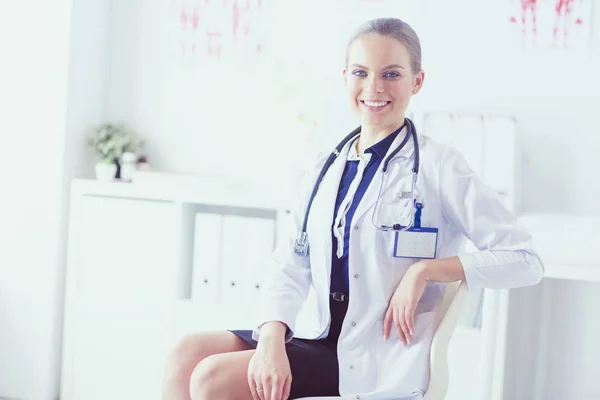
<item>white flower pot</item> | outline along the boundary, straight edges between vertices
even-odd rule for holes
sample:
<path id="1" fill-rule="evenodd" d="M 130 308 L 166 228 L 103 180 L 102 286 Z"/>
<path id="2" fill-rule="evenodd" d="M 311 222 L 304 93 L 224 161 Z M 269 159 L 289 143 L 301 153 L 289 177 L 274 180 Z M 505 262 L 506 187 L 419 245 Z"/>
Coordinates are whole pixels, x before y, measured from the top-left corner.
<path id="1" fill-rule="evenodd" d="M 97 180 L 102 181 L 111 181 L 115 179 L 116 171 L 117 173 L 117 168 L 116 164 L 112 163 L 108 164 L 103 162 L 98 162 L 95 167 L 96 176 Z"/>

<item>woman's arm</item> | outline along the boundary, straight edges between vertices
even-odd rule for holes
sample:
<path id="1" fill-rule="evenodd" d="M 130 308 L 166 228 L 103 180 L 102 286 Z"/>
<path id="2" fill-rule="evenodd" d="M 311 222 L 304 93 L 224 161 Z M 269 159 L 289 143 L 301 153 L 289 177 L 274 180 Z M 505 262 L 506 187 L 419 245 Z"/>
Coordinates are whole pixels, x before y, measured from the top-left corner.
<path id="1" fill-rule="evenodd" d="M 418 277 L 424 281 L 443 282 L 452 282 L 460 280 L 465 280 L 465 276 L 464 269 L 459 257 L 455 256 L 453 257 L 429 260 L 422 260 L 412 265 L 411 268 Z"/>
<path id="2" fill-rule="evenodd" d="M 541 280 L 544 270 L 543 265 L 534 247 L 531 235 L 519 222 L 517 217 L 504 205 L 495 191 L 481 181 L 471 169 L 461 153 L 452 147 L 447 147 L 439 165 L 440 194 L 443 213 L 451 228 L 457 234 L 462 234 L 472 241 L 479 251 L 458 255 L 463 268 L 465 281 L 470 289 L 480 288 L 501 289 L 515 288 L 537 284 Z M 446 264 L 434 265 L 427 269 L 437 277 L 441 272 L 437 269 Z M 455 261 L 446 265 L 451 268 L 456 266 Z"/>

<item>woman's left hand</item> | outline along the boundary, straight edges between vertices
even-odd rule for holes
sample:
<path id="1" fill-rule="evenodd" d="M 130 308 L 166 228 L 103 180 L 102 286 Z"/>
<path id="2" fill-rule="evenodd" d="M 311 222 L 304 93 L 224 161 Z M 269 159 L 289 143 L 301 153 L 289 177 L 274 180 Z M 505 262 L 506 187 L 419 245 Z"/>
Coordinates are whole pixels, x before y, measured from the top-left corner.
<path id="1" fill-rule="evenodd" d="M 408 269 L 391 299 L 383 323 L 383 329 L 384 339 L 388 339 L 393 321 L 399 339 L 405 346 L 411 343 L 414 326 L 414 314 L 417 304 L 422 296 L 427 283 L 423 273 L 423 265 L 418 261 Z"/>

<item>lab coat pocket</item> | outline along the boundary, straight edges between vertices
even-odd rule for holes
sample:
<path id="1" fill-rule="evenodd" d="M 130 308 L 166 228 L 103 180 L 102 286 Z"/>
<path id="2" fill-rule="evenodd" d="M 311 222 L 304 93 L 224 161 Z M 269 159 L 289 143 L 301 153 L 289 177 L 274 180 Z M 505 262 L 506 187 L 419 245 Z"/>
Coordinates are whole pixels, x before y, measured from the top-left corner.
<path id="1" fill-rule="evenodd" d="M 412 199 L 407 197 L 410 193 L 410 188 L 405 185 L 399 185 L 386 191 L 382 196 L 374 212 L 375 225 L 379 228 L 383 226 L 390 227 L 397 225 L 405 226 L 411 223 L 411 217 L 413 209 L 412 204 Z M 378 230 L 377 235 L 378 248 L 377 249 L 379 256 L 383 256 L 387 259 L 392 257 L 394 248 L 395 231 L 391 230 L 385 231 Z"/>
<path id="2" fill-rule="evenodd" d="M 410 223 L 410 218 L 412 209 L 411 205 L 412 199 L 403 197 L 407 194 L 400 189 L 383 194 L 377 205 L 375 222 L 378 227 L 385 226 L 392 226 L 395 224 L 399 224 L 404 226 Z"/>

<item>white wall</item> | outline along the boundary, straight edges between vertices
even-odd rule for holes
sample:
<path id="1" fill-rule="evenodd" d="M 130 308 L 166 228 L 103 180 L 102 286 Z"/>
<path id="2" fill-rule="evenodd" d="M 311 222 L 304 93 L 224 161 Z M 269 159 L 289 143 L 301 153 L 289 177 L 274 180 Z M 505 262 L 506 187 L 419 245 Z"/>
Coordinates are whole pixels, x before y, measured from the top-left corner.
<path id="1" fill-rule="evenodd" d="M 600 215 L 597 198 L 600 193 L 600 181 L 595 178 L 598 158 L 593 156 L 600 147 L 600 120 L 596 119 L 600 98 L 600 36 L 596 29 L 590 52 L 566 52 L 558 49 L 552 53 L 530 49 L 524 51 L 507 48 L 502 36 L 495 36 L 484 26 L 505 24 L 506 18 L 492 19 L 502 13 L 501 2 L 476 2 L 461 0 L 458 4 L 473 4 L 468 7 L 457 7 L 457 2 L 442 2 L 426 20 L 427 27 L 424 43 L 428 75 L 430 79 L 426 84 L 422 101 L 429 107 L 452 107 L 468 109 L 486 109 L 517 114 L 519 123 L 520 147 L 523 158 L 523 189 L 522 206 L 525 211 L 549 211 Z M 596 26 L 600 21 L 600 7 L 596 7 L 594 15 Z"/>
<path id="2" fill-rule="evenodd" d="M 332 102 L 333 91 L 341 88 L 341 69 L 333 61 L 332 45 L 317 48 L 320 59 L 327 57 L 330 61 L 315 63 L 319 58 L 304 57 L 312 51 L 314 41 L 334 43 L 337 38 L 329 39 L 318 30 L 302 32 L 302 24 L 307 20 L 300 17 L 325 19 L 332 12 L 316 15 L 311 12 L 310 2 L 271 2 L 272 14 L 276 16 L 272 30 L 274 39 L 269 50 L 275 56 L 267 61 L 254 59 L 245 62 L 205 63 L 179 57 L 180 39 L 177 9 L 171 6 L 179 1 L 153 0 L 114 2 L 114 17 L 112 21 L 111 60 L 107 107 L 108 116 L 115 120 L 123 119 L 131 123 L 148 141 L 147 148 L 151 163 L 163 169 L 198 172 L 215 172 L 237 177 L 241 175 L 249 178 L 259 172 L 274 173 L 268 165 L 273 161 L 254 156 L 251 163 L 241 169 L 238 164 L 228 161 L 258 154 L 259 149 L 269 148 L 286 149 L 291 146 L 298 150 L 304 146 L 300 129 L 309 130 L 311 125 L 301 126 L 288 122 L 294 119 L 294 105 L 282 101 L 281 91 L 289 93 L 298 89 L 298 76 L 310 77 L 315 94 L 309 98 L 296 96 L 301 108 L 326 114 L 325 107 L 333 105 L 338 109 L 344 109 L 345 103 Z M 283 152 L 272 152 L 284 172 L 302 152 L 293 151 L 291 155 Z M 325 123 L 332 123 L 336 118 L 323 118 Z M 333 7 L 327 2 L 322 2 L 321 8 Z M 339 135 L 332 130 L 329 134 L 337 139 Z M 236 145 L 231 144 L 231 135 L 235 135 Z M 297 62 L 290 66 L 289 58 Z M 339 57 L 344 53 L 340 46 Z"/>
<path id="3" fill-rule="evenodd" d="M 93 166 L 97 160 L 91 150 L 86 148 L 85 140 L 91 128 L 105 122 L 107 68 L 109 55 L 108 50 L 109 26 L 111 7 L 111 0 L 73 0 L 72 7 L 69 64 L 68 89 L 64 154 L 62 165 L 63 176 L 61 191 L 61 227 L 59 235 L 59 245 L 58 268 L 56 278 L 56 295 L 53 303 L 55 311 L 55 333 L 53 338 L 54 362 L 51 374 L 54 385 L 50 393 L 54 396 L 59 393 L 65 290 L 65 280 L 66 252 L 70 183 L 75 178 L 90 177 L 93 173 Z"/>
<path id="4" fill-rule="evenodd" d="M 65 235 L 68 183 L 74 177 L 89 174 L 87 155 L 82 149 L 82 132 L 87 125 L 101 120 L 104 107 L 103 76 L 105 69 L 106 22 L 108 18 L 108 1 L 86 0 L 69 0 L 51 1 L 34 0 L 26 2 L 0 2 L 0 47 L 3 51 L 0 73 L 0 100 L 3 110 L 0 114 L 0 136 L 4 150 L 0 160 L 0 181 L 2 185 L 0 200 L 0 353 L 0 396 L 31 400 L 58 398 L 58 389 L 64 279 Z"/>
<path id="5" fill-rule="evenodd" d="M 0 99 L 2 107 L 0 136 L 4 145 L 0 165 L 2 188 L 0 212 L 0 297 L 2 313 L 0 317 L 0 395 L 39 399 L 53 384 L 49 373 L 53 357 L 51 341 L 55 326 L 53 300 L 55 296 L 60 220 L 63 148 L 65 127 L 67 75 L 71 5 L 67 0 L 48 2 L 35 0 L 30 2 L 0 2 L 0 46 L 3 50 Z"/>
<path id="6" fill-rule="evenodd" d="M 317 134 L 338 138 L 343 132 L 334 128 L 351 126 L 356 122 L 348 118 L 342 124 L 340 116 L 347 116 L 341 83 L 343 45 L 349 28 L 369 16 L 390 15 L 390 2 L 380 9 L 374 1 L 371 13 L 356 12 L 356 2 L 327 1 L 279 2 L 275 6 L 272 30 L 276 39 L 267 50 L 276 56 L 263 62 L 223 63 L 217 67 L 208 63 L 185 61 L 178 56 L 179 44 L 177 13 L 170 7 L 178 1 L 155 0 L 116 2 L 112 28 L 115 35 L 111 45 L 110 83 L 108 90 L 108 117 L 130 121 L 149 140 L 148 153 L 156 165 L 166 169 L 203 172 L 215 169 L 230 174 L 245 172 L 268 172 L 269 167 L 256 159 L 254 167 L 242 170 L 222 154 L 241 155 L 249 149 L 254 152 L 268 145 L 288 147 L 297 144 L 298 130 L 308 131 L 311 127 L 290 123 L 293 115 L 277 96 L 277 87 L 309 87 L 296 102 L 323 120 L 326 126 Z M 600 122 L 594 118 L 594 106 L 600 102 L 600 79 L 595 72 L 600 68 L 600 46 L 597 36 L 590 52 L 564 52 L 523 51 L 510 45 L 503 32 L 508 16 L 504 2 L 481 2 L 470 0 L 447 2 L 430 0 L 425 2 L 405 2 L 408 11 L 396 13 L 414 24 L 423 41 L 426 82 L 423 92 L 415 99 L 415 106 L 429 109 L 484 110 L 517 114 L 523 155 L 523 209 L 599 214 L 596 199 L 600 191 L 600 181 L 594 178 L 594 149 L 600 146 Z M 227 139 L 234 135 L 240 146 L 231 148 Z M 295 63 L 281 64 L 282 54 Z M 596 22 L 600 13 L 600 7 L 595 7 Z M 324 112 L 326 106 L 333 106 L 333 111 Z"/>

